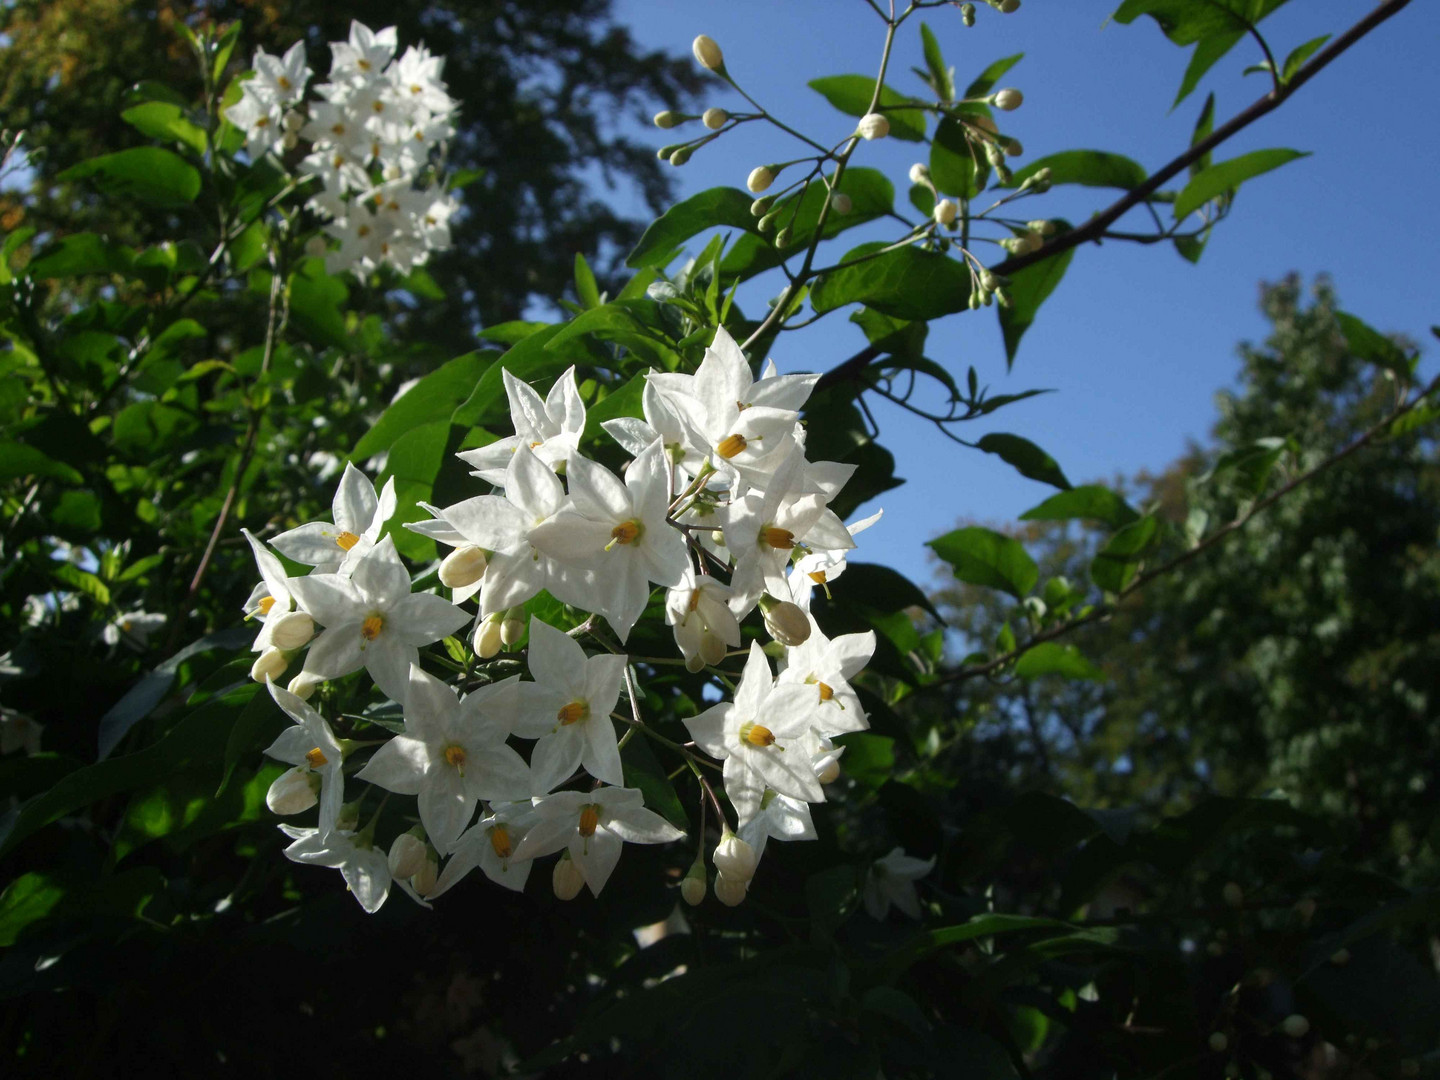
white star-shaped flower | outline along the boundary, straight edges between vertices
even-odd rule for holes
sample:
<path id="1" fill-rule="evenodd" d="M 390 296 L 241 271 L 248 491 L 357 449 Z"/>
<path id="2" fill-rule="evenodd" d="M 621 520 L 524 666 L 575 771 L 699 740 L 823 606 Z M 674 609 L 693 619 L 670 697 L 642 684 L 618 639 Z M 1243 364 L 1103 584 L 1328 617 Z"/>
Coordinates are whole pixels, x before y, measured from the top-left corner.
<path id="1" fill-rule="evenodd" d="M 859 674 L 872 657 L 876 644 L 875 632 L 844 635 L 832 640 L 826 637 L 812 616 L 808 616 L 811 634 L 803 643 L 788 648 L 778 683 L 803 685 L 811 691 L 811 725 L 826 736 L 864 730 L 869 726 L 858 698 L 848 680 Z"/>
<path id="2" fill-rule="evenodd" d="M 768 788 L 762 795 L 760 811 L 738 830 L 738 836 L 750 845 L 757 861 L 762 857 L 769 839 L 773 838 L 781 841 L 812 840 L 817 838 L 809 803 L 781 794 Z"/>
<path id="3" fill-rule="evenodd" d="M 367 913 L 377 912 L 387 898 L 391 877 L 386 853 L 374 847 L 367 837 L 345 830 L 335 830 L 325 837 L 320 830 L 281 825 L 279 829 L 294 841 L 284 851 L 285 857 L 297 863 L 335 868 L 341 871 L 347 886 Z"/>
<path id="4" fill-rule="evenodd" d="M 282 105 L 299 100 L 303 95 L 311 74 L 306 62 L 306 52 L 304 42 L 299 40 L 280 58 L 267 53 L 262 49 L 257 49 L 253 59 L 255 78 L 246 84 L 246 90 L 264 99 L 270 99 Z"/>
<path id="5" fill-rule="evenodd" d="M 462 452 L 456 456 L 474 467 L 477 476 L 499 486 L 505 486 L 510 458 L 520 445 L 528 446 L 539 459 L 552 469 L 565 462 L 578 447 L 578 440 L 585 427 L 586 410 L 576 385 L 575 371 L 572 366 L 558 378 L 544 399 L 528 384 L 503 369 L 502 374 L 516 434 L 474 450 Z"/>
<path id="6" fill-rule="evenodd" d="M 452 847 L 452 853 L 428 897 L 432 900 L 450 889 L 478 866 L 491 881 L 517 892 L 523 891 L 533 863 L 529 858 L 521 860 L 514 857 L 515 849 L 538 818 L 531 802 L 527 800 L 492 807 L 493 812 L 482 817 L 479 822 L 462 834 Z"/>
<path id="7" fill-rule="evenodd" d="M 789 573 L 788 580 L 793 601 L 808 611 L 810 606 L 812 592 L 817 586 L 823 588 L 842 574 L 847 566 L 847 555 L 854 547 L 853 542 L 849 549 L 829 549 L 812 547 L 809 552 L 795 561 Z M 845 528 L 852 538 L 878 522 L 884 513 L 882 510 Z"/>
<path id="8" fill-rule="evenodd" d="M 319 832 L 323 838 L 334 831 L 344 796 L 343 751 L 324 718 L 295 694 L 267 680 L 269 691 L 275 702 L 294 722 L 293 726 L 281 733 L 264 753 L 295 767 L 294 772 L 317 774 L 321 780 Z M 286 777 L 283 773 L 271 787 L 278 789 Z"/>
<path id="9" fill-rule="evenodd" d="M 886 855 L 873 863 L 866 878 L 862 895 L 865 908 L 874 919 L 884 920 L 892 904 L 911 918 L 920 919 L 921 911 L 914 882 L 929 873 L 935 867 L 936 859 L 923 860 L 906 855 L 902 847 L 896 847 Z"/>
<path id="10" fill-rule="evenodd" d="M 396 509 L 394 479 L 388 480 L 378 497 L 371 481 L 351 464 L 347 464 L 332 504 L 333 522 L 311 522 L 278 535 L 269 542 L 282 554 L 299 563 L 315 567 L 323 573 L 350 574 L 358 562 L 375 546 L 384 525 Z"/>
<path id="11" fill-rule="evenodd" d="M 706 665 L 715 665 L 721 662 L 730 648 L 738 648 L 742 641 L 739 623 L 729 604 L 733 595 L 731 588 L 708 575 L 698 575 L 688 567 L 681 583 L 666 593 L 666 622 L 673 627 L 676 643 L 685 657 L 689 671 L 698 671 Z"/>

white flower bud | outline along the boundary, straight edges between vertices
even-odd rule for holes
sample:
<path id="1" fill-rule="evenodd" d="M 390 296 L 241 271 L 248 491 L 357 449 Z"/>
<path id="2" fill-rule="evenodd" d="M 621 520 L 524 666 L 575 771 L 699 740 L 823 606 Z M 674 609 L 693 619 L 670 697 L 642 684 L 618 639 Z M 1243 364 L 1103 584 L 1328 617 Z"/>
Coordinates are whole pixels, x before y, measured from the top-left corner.
<path id="1" fill-rule="evenodd" d="M 315 691 L 326 679 L 311 672 L 302 671 L 289 682 L 287 689 L 301 699 L 307 701 L 314 695 Z"/>
<path id="2" fill-rule="evenodd" d="M 797 605 L 788 601 L 776 601 L 768 604 L 761 603 L 762 611 L 767 630 L 776 641 L 788 647 L 798 646 L 808 640 L 811 632 L 809 621 L 804 611 Z"/>
<path id="3" fill-rule="evenodd" d="M 559 899 L 567 901 L 576 898 L 584 885 L 584 878 L 582 872 L 567 851 L 562 853 L 553 870 L 552 877 L 552 884 L 555 896 Z"/>
<path id="4" fill-rule="evenodd" d="M 677 167 L 682 166 L 688 162 L 693 154 L 693 148 L 689 146 L 681 146 L 673 151 L 669 156 L 668 160 L 671 165 Z"/>
<path id="5" fill-rule="evenodd" d="M 1233 881 L 1225 884 L 1222 890 L 1222 899 L 1227 906 L 1237 909 L 1242 908 L 1244 901 L 1244 893 L 1242 887 Z"/>
<path id="6" fill-rule="evenodd" d="M 1017 157 L 1023 155 L 1024 149 L 1022 142 L 1018 139 L 1014 138 L 1009 138 L 1004 145 L 1004 153 L 1010 157 Z"/>
<path id="7" fill-rule="evenodd" d="M 843 216 L 849 214 L 853 208 L 853 203 L 851 197 L 842 192 L 834 194 L 832 201 L 832 207 L 836 213 Z"/>
<path id="8" fill-rule="evenodd" d="M 747 179 L 747 188 L 753 193 L 761 193 L 770 187 L 777 175 L 775 168 L 766 164 L 755 168 L 751 171 Z"/>
<path id="9" fill-rule="evenodd" d="M 822 762 L 817 763 L 816 770 L 817 778 L 822 785 L 829 785 L 839 778 L 842 769 L 837 758 L 827 756 Z"/>
<path id="10" fill-rule="evenodd" d="M 1286 1036 L 1296 1039 L 1303 1038 L 1310 1030 L 1310 1023 L 1306 1017 L 1300 1014 L 1293 1014 L 1283 1020 L 1280 1026 L 1282 1031 Z"/>
<path id="11" fill-rule="evenodd" d="M 707 35 L 701 34 L 696 37 L 692 44 L 692 50 L 697 62 L 709 70 L 718 72 L 724 70 L 724 59 L 722 50 L 714 40 Z"/>
<path id="12" fill-rule="evenodd" d="M 717 898 L 725 905 L 731 907 L 737 906 L 744 900 L 748 890 L 748 882 L 730 878 L 722 873 L 718 873 L 714 883 L 714 891 Z"/>
<path id="13" fill-rule="evenodd" d="M 306 117 L 296 110 L 290 109 L 285 112 L 282 123 L 283 129 L 286 133 L 298 133 L 304 126 L 306 122 Z"/>
<path id="14" fill-rule="evenodd" d="M 888 135 L 890 130 L 890 124 L 887 117 L 878 113 L 869 113 L 862 117 L 857 125 L 856 132 L 860 137 L 868 141 L 882 138 Z"/>
<path id="15" fill-rule="evenodd" d="M 933 181 L 928 167 L 925 163 L 917 162 L 912 164 L 909 170 L 909 178 L 912 184 L 921 185 L 929 187 L 933 187 Z"/>
<path id="16" fill-rule="evenodd" d="M 324 258 L 328 252 L 329 246 L 324 236 L 318 234 L 310 237 L 305 243 L 304 250 L 307 256 L 313 258 Z"/>
<path id="17" fill-rule="evenodd" d="M 682 897 L 686 903 L 692 906 L 698 906 L 703 900 L 707 891 L 707 880 L 706 867 L 703 857 L 698 855 L 683 881 L 681 887 Z"/>
<path id="18" fill-rule="evenodd" d="M 266 794 L 266 806 L 275 814 L 284 816 L 302 813 L 317 804 L 320 784 L 320 777 L 301 765 L 283 772 L 271 785 Z"/>
<path id="19" fill-rule="evenodd" d="M 392 876 L 398 878 L 410 878 L 421 872 L 428 860 L 427 844 L 411 832 L 406 832 L 396 838 L 389 849 L 388 862 Z"/>
<path id="20" fill-rule="evenodd" d="M 298 144 L 298 136 L 295 132 L 287 131 L 282 135 L 281 142 L 283 150 L 293 150 Z"/>
<path id="21" fill-rule="evenodd" d="M 992 98 L 993 105 L 1003 111 L 1012 111 L 1020 107 L 1023 103 L 1024 97 L 1020 90 L 1013 88 L 1005 88 L 995 93 Z"/>
<path id="22" fill-rule="evenodd" d="M 1041 219 L 1028 222 L 1027 227 L 1030 231 L 1044 237 L 1048 237 L 1052 235 L 1056 232 L 1056 227 L 1055 222 L 1047 219 Z"/>
<path id="23" fill-rule="evenodd" d="M 702 123 L 707 129 L 718 130 L 728 121 L 729 115 L 725 110 L 717 107 L 713 107 L 705 110 L 702 116 Z"/>
<path id="24" fill-rule="evenodd" d="M 758 858 L 752 846 L 727 829 L 713 853 L 713 862 L 719 874 L 736 881 L 747 883 L 754 875 L 758 862 Z"/>
<path id="25" fill-rule="evenodd" d="M 301 648 L 309 642 L 315 633 L 315 625 L 311 615 L 297 611 L 284 614 L 277 620 L 272 629 L 271 639 L 275 646 L 282 650 L 292 650 Z"/>
<path id="26" fill-rule="evenodd" d="M 656 127 L 663 129 L 670 129 L 682 122 L 684 118 L 680 114 L 670 110 L 664 110 L 654 115 L 653 121 Z"/>
<path id="27" fill-rule="evenodd" d="M 423 897 L 427 896 L 434 890 L 438 876 L 439 869 L 437 860 L 428 856 L 428 851 L 427 856 L 420 870 L 410 877 L 411 886 L 419 896 Z"/>
<path id="28" fill-rule="evenodd" d="M 509 609 L 502 620 L 500 626 L 502 642 L 507 646 L 514 645 L 523 639 L 526 631 L 526 626 L 523 607 L 516 606 Z"/>
<path id="29" fill-rule="evenodd" d="M 996 9 L 1005 14 L 1009 14 L 1018 10 L 1021 5 L 1021 0 L 1001 0 Z"/>
<path id="30" fill-rule="evenodd" d="M 481 579 L 487 569 L 487 559 L 484 550 L 475 545 L 466 545 L 455 548 L 442 562 L 438 574 L 441 583 L 450 589 L 462 588 L 473 584 Z"/>
<path id="31" fill-rule="evenodd" d="M 1208 1039 L 1208 1045 L 1211 1051 L 1219 1054 L 1228 1048 L 1228 1037 L 1222 1032 L 1216 1031 L 1211 1033 Z"/>
<path id="32" fill-rule="evenodd" d="M 268 678 L 272 680 L 277 679 L 283 675 L 288 666 L 288 661 L 281 649 L 272 646 L 268 648 L 254 661 L 250 673 L 251 679 L 264 685 Z"/>
<path id="33" fill-rule="evenodd" d="M 493 613 L 480 621 L 475 630 L 472 643 L 474 651 L 481 659 L 490 659 L 499 653 L 503 646 L 501 626 L 502 613 Z"/>
<path id="34" fill-rule="evenodd" d="M 939 225 L 946 226 L 952 225 L 956 219 L 958 212 L 958 205 L 950 199 L 941 199 L 935 206 L 933 210 L 933 218 Z"/>

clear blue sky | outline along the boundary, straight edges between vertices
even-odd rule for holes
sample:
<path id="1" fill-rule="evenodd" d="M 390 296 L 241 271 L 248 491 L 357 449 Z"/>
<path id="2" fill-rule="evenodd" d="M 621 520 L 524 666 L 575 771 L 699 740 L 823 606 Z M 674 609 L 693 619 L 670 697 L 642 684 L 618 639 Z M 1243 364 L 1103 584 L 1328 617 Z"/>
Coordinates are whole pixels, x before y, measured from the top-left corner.
<path id="1" fill-rule="evenodd" d="M 1025 435 L 1052 452 L 1075 484 L 1162 468 L 1207 433 L 1214 419 L 1213 392 L 1234 382 L 1236 343 L 1264 338 L 1266 326 L 1256 307 L 1259 282 L 1297 272 L 1332 276 L 1342 304 L 1381 330 L 1405 332 L 1428 349 L 1423 368 L 1434 369 L 1428 325 L 1440 322 L 1440 252 L 1436 196 L 1440 194 L 1440 11 L 1427 0 L 1418 0 L 1320 74 L 1284 106 L 1223 146 L 1217 161 L 1263 147 L 1294 147 L 1313 155 L 1246 184 L 1197 267 L 1168 249 L 1116 243 L 1083 248 L 1026 337 L 1009 375 L 993 310 L 933 323 L 927 353 L 960 376 L 971 363 L 995 394 L 1046 386 L 1058 392 L 1018 404 L 961 431 L 970 440 L 991 429 Z M 995 59 L 1023 51 L 1026 57 L 1002 82 L 1024 90 L 1025 106 L 1003 117 L 1003 130 L 1024 142 L 1026 162 L 1064 149 L 1091 148 L 1120 152 L 1154 170 L 1185 147 L 1206 93 L 1216 91 L 1218 123 L 1242 110 L 1267 89 L 1263 75 L 1240 76 L 1260 55 L 1253 42 L 1242 42 L 1173 113 L 1169 110 L 1190 52 L 1171 45 L 1148 18 L 1128 26 L 1105 23 L 1116 0 L 1025 0 L 1020 12 L 1004 17 L 980 3 L 976 27 L 966 30 L 954 8 L 917 14 L 903 27 L 888 82 L 902 92 L 921 93 L 919 21 L 929 22 L 962 86 Z M 643 45 L 685 53 L 697 32 L 720 42 L 731 74 L 775 115 L 829 145 L 853 127 L 805 83 L 823 74 L 876 73 L 884 27 L 862 0 L 617 1 L 614 12 Z M 923 583 L 932 575 L 922 543 L 965 519 L 1005 524 L 1053 492 L 987 455 L 961 448 L 881 401 L 876 413 L 906 485 L 881 497 L 887 517 L 864 538 L 859 558 L 891 564 Z M 677 173 L 682 197 L 713 186 L 741 186 L 753 165 L 798 156 L 789 140 L 751 123 L 701 151 Z M 1341 33 L 1374 6 L 1367 0 L 1293 0 L 1262 25 L 1278 55 L 1322 33 Z M 865 344 L 860 332 L 838 312 L 809 329 L 782 336 L 773 353 L 782 370 L 824 370 Z M 1025 203 L 1027 215 L 1082 221 L 1119 193 L 1070 187 Z M 886 171 L 902 203 L 919 145 L 888 139 L 862 145 L 853 162 Z M 760 313 L 779 285 L 765 279 L 740 296 L 748 312 Z M 705 103 L 742 109 L 740 98 L 717 80 Z M 856 229 L 834 253 L 871 235 Z M 677 133 L 651 129 L 657 147 Z M 1139 213 L 1125 223 L 1144 227 Z"/>

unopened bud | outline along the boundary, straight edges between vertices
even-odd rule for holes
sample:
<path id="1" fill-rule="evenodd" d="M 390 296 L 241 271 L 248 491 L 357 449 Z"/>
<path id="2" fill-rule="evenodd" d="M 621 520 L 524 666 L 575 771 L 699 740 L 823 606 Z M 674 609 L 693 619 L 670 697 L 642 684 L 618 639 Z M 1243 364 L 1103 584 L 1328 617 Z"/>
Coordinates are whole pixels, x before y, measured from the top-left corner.
<path id="1" fill-rule="evenodd" d="M 282 148 L 287 151 L 295 149 L 298 144 L 298 136 L 296 132 L 291 131 L 287 131 L 282 134 L 281 142 Z"/>
<path id="2" fill-rule="evenodd" d="M 758 857 L 751 845 L 727 829 L 713 853 L 713 862 L 719 874 L 743 883 L 748 882 L 754 875 L 758 862 Z"/>
<path id="3" fill-rule="evenodd" d="M 1018 139 L 1009 137 L 1004 146 L 1004 151 L 1007 157 L 1015 157 L 1022 156 L 1024 152 L 1024 148 L 1022 142 Z"/>
<path id="4" fill-rule="evenodd" d="M 709 70 L 719 72 L 724 70 L 724 59 L 722 50 L 714 40 L 707 35 L 701 34 L 695 38 L 692 44 L 692 50 L 697 62 Z"/>
<path id="5" fill-rule="evenodd" d="M 750 211 L 753 217 L 762 217 L 769 212 L 774 202 L 774 196 L 762 196 L 752 202 Z"/>
<path id="6" fill-rule="evenodd" d="M 1244 892 L 1239 884 L 1233 881 L 1226 883 L 1222 889 L 1222 899 L 1227 906 L 1238 909 L 1244 906 Z"/>
<path id="7" fill-rule="evenodd" d="M 888 135 L 890 130 L 890 124 L 888 118 L 878 113 L 868 113 L 860 119 L 855 132 L 862 138 L 868 141 L 882 138 Z"/>
<path id="8" fill-rule="evenodd" d="M 961 5 L 960 11 L 963 24 L 967 27 L 973 27 L 975 20 L 975 8 L 973 3 L 967 2 Z"/>
<path id="9" fill-rule="evenodd" d="M 272 646 L 263 651 L 253 664 L 249 675 L 255 681 L 263 684 L 268 680 L 274 680 L 283 675 L 288 666 L 288 661 L 281 649 Z"/>
<path id="10" fill-rule="evenodd" d="M 668 159 L 670 164 L 677 167 L 682 166 L 688 162 L 693 154 L 693 148 L 686 146 L 682 146 L 674 150 L 670 155 Z"/>
<path id="11" fill-rule="evenodd" d="M 1013 302 L 1011 296 L 1005 288 L 1001 287 L 993 291 L 994 300 L 1003 308 L 1010 308 Z"/>
<path id="12" fill-rule="evenodd" d="M 441 563 L 438 574 L 440 580 L 443 585 L 452 589 L 462 588 L 473 584 L 481 579 L 487 569 L 487 558 L 483 549 L 473 545 L 465 545 L 454 549 Z"/>
<path id="13" fill-rule="evenodd" d="M 673 153 L 680 148 L 683 144 L 670 144 L 657 149 L 656 154 L 658 160 L 667 161 Z"/>
<path id="14" fill-rule="evenodd" d="M 277 620 L 272 629 L 271 639 L 275 646 L 282 650 L 292 650 L 301 648 L 311 640 L 315 632 L 315 625 L 311 616 L 306 613 L 297 611 L 284 614 Z"/>
<path id="15" fill-rule="evenodd" d="M 842 192 L 834 194 L 832 201 L 832 206 L 836 213 L 843 216 L 849 214 L 853 208 L 853 203 L 851 197 Z"/>
<path id="16" fill-rule="evenodd" d="M 779 230 L 775 237 L 774 244 L 776 248 L 783 248 L 789 245 L 791 239 L 792 231 L 790 227 L 786 226 Z"/>
<path id="17" fill-rule="evenodd" d="M 953 224 L 958 214 L 958 205 L 950 199 L 942 199 L 934 205 L 933 216 L 936 223 L 943 226 L 949 226 Z"/>
<path id="18" fill-rule="evenodd" d="M 725 905 L 731 907 L 738 906 L 745 899 L 748 888 L 748 882 L 733 879 L 722 873 L 717 873 L 714 885 L 714 891 L 717 898 Z"/>
<path id="19" fill-rule="evenodd" d="M 286 111 L 283 117 L 282 125 L 285 132 L 290 133 L 298 133 L 304 126 L 306 122 L 305 116 L 293 109 Z"/>
<path id="20" fill-rule="evenodd" d="M 418 872 L 411 876 L 410 881 L 411 886 L 419 896 L 423 897 L 427 896 L 434 890 L 438 876 L 439 867 L 437 859 L 430 857 L 427 850 L 427 855 L 421 868 Z"/>
<path id="21" fill-rule="evenodd" d="M 703 901 L 707 890 L 707 874 L 703 855 L 697 855 L 681 885 L 682 898 L 692 906 L 697 906 Z"/>
<path id="22" fill-rule="evenodd" d="M 1048 237 L 1052 235 L 1056 232 L 1056 226 L 1055 222 L 1047 219 L 1040 219 L 1031 221 L 1027 223 L 1027 229 L 1043 237 Z"/>
<path id="23" fill-rule="evenodd" d="M 1310 1030 L 1310 1022 L 1305 1016 L 1298 1014 L 1293 1014 L 1283 1020 L 1280 1026 L 1283 1033 L 1290 1038 L 1299 1039 L 1304 1037 Z"/>
<path id="24" fill-rule="evenodd" d="M 1018 10 L 1021 5 L 1021 0 L 992 0 L 992 5 L 999 11 L 1004 14 L 1009 14 Z"/>
<path id="25" fill-rule="evenodd" d="M 328 251 L 329 247 L 325 237 L 317 234 L 310 237 L 305 243 L 304 250 L 307 256 L 313 258 L 324 258 Z"/>
<path id="26" fill-rule="evenodd" d="M 490 659 L 500 652 L 504 644 L 500 625 L 502 617 L 502 613 L 493 613 L 480 621 L 474 632 L 472 644 L 474 652 L 482 659 Z"/>
<path id="27" fill-rule="evenodd" d="M 758 223 L 757 227 L 762 233 L 772 231 L 775 227 L 775 223 L 782 213 L 782 208 L 777 208 L 764 215 Z"/>
<path id="28" fill-rule="evenodd" d="M 980 279 L 981 283 L 984 289 L 991 291 L 998 289 L 1009 282 L 1007 279 L 995 274 L 987 269 L 981 272 Z"/>
<path id="29" fill-rule="evenodd" d="M 770 187 L 777 175 L 777 170 L 775 166 L 767 165 L 763 165 L 753 168 L 747 179 L 747 188 L 753 193 L 761 193 Z"/>
<path id="30" fill-rule="evenodd" d="M 392 876 L 398 878 L 410 878 L 422 871 L 428 859 L 428 852 L 426 843 L 411 832 L 405 832 L 396 838 L 389 849 L 388 862 Z"/>
<path id="31" fill-rule="evenodd" d="M 705 127 L 711 130 L 718 130 L 728 121 L 729 115 L 726 110 L 716 107 L 705 109 L 702 115 L 702 122 Z"/>
<path id="32" fill-rule="evenodd" d="M 313 697 L 315 691 L 326 679 L 312 672 L 302 671 L 289 682 L 287 689 L 302 700 L 307 701 Z"/>
<path id="33" fill-rule="evenodd" d="M 827 785 L 836 781 L 840 776 L 841 768 L 837 758 L 827 756 L 816 768 L 816 777 L 822 785 Z"/>
<path id="34" fill-rule="evenodd" d="M 558 899 L 566 901 L 573 899 L 578 895 L 584 884 L 583 873 L 571 857 L 568 851 L 564 851 L 555 865 L 552 875 L 552 884 L 555 895 Z"/>
<path id="35" fill-rule="evenodd" d="M 656 127 L 663 129 L 670 129 L 676 126 L 685 119 L 682 115 L 671 110 L 664 110 L 655 114 L 653 121 Z"/>
<path id="36" fill-rule="evenodd" d="M 500 624 L 501 638 L 504 645 L 509 646 L 516 644 L 523 639 L 526 629 L 523 607 L 516 606 L 509 609 L 505 614 Z"/>
<path id="37" fill-rule="evenodd" d="M 927 165 L 917 161 L 909 169 L 909 178 L 912 184 L 933 187 L 933 181 Z"/>
<path id="38" fill-rule="evenodd" d="M 1217 1053 L 1224 1052 L 1228 1047 L 1228 1037 L 1222 1032 L 1216 1031 L 1211 1033 L 1208 1039 L 1208 1045 L 1211 1051 Z"/>
<path id="39" fill-rule="evenodd" d="M 297 766 L 283 773 L 271 785 L 266 794 L 266 806 L 275 814 L 284 816 L 301 813 L 316 805 L 321 784 L 320 777 L 306 768 Z"/>
<path id="40" fill-rule="evenodd" d="M 802 608 L 790 601 L 778 601 L 770 598 L 768 604 L 763 597 L 760 604 L 767 630 L 776 641 L 788 647 L 793 647 L 804 643 L 811 636 L 810 620 Z"/>

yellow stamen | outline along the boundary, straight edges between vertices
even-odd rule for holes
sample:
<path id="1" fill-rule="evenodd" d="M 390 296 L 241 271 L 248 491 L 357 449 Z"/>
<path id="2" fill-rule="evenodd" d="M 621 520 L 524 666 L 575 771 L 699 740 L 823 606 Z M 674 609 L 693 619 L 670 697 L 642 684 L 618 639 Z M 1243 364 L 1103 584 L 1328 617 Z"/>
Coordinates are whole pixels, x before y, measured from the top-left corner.
<path id="1" fill-rule="evenodd" d="M 367 60 L 362 58 L 357 60 L 357 67 L 363 71 L 370 71 L 372 64 Z"/>
<path id="2" fill-rule="evenodd" d="M 332 125 L 332 133 L 338 136 L 343 136 L 346 132 L 346 126 L 342 123 L 337 122 L 336 124 Z"/>
<path id="3" fill-rule="evenodd" d="M 747 448 L 748 442 L 744 436 L 737 433 L 728 436 L 717 445 L 716 452 L 723 458 L 729 460 L 740 454 Z"/>
<path id="4" fill-rule="evenodd" d="M 377 98 L 372 104 L 372 109 L 376 114 L 383 112 L 385 107 L 384 102 Z"/>
<path id="5" fill-rule="evenodd" d="M 834 691 L 827 683 L 819 682 L 819 695 L 821 703 L 831 700 L 834 696 Z"/>
<path id="6" fill-rule="evenodd" d="M 576 700 L 565 705 L 558 711 L 557 718 L 561 725 L 566 726 L 587 719 L 589 714 L 589 707 L 586 701 Z"/>
<path id="7" fill-rule="evenodd" d="M 687 606 L 689 612 L 693 612 L 697 611 L 701 598 L 701 592 L 698 588 L 693 590 Z"/>
<path id="8" fill-rule="evenodd" d="M 277 602 L 274 596 L 267 595 L 258 601 L 258 610 L 263 615 L 268 615 L 273 606 Z"/>
<path id="9" fill-rule="evenodd" d="M 808 572 L 807 576 L 816 584 L 823 585 L 827 582 L 827 573 L 823 570 Z"/>
<path id="10" fill-rule="evenodd" d="M 410 88 L 412 93 L 417 95 L 422 93 L 423 89 L 420 85 L 416 84 L 412 84 Z"/>
<path id="11" fill-rule="evenodd" d="M 360 537 L 353 533 L 348 531 L 343 531 L 336 536 L 336 543 L 342 550 L 349 551 L 359 543 Z M 362 236 L 368 234 L 368 228 L 362 225 L 360 233 Z"/>
<path id="12" fill-rule="evenodd" d="M 292 88 L 293 85 L 287 77 L 281 75 L 277 80 L 277 85 L 282 89 L 288 90 Z"/>
<path id="13" fill-rule="evenodd" d="M 325 755 L 318 746 L 306 752 L 305 757 L 307 764 L 313 769 L 318 769 L 328 764 L 328 760 Z"/>
<path id="14" fill-rule="evenodd" d="M 337 169 L 345 164 L 345 159 L 342 155 L 336 154 L 332 160 L 332 166 Z"/>
<path id="15" fill-rule="evenodd" d="M 595 804 L 586 804 L 581 811 L 578 829 L 580 836 L 587 839 L 593 835 L 599 823 L 599 807 Z"/>
<path id="16" fill-rule="evenodd" d="M 780 549 L 792 549 L 795 545 L 795 538 L 792 531 L 774 526 L 767 526 L 761 530 L 761 537 L 766 544 L 773 548 Z"/>
<path id="17" fill-rule="evenodd" d="M 512 846 L 507 828 L 503 825 L 496 825 L 489 831 L 489 837 L 492 848 L 496 855 L 502 859 L 508 859 L 512 852 Z"/>
<path id="18" fill-rule="evenodd" d="M 377 614 L 372 614 L 362 622 L 361 631 L 362 637 L 367 641 L 374 641 L 382 631 L 384 624 L 384 618 Z"/>
<path id="19" fill-rule="evenodd" d="M 752 723 L 745 726 L 741 732 L 742 740 L 756 747 L 768 747 L 774 744 L 775 736 L 769 729 L 761 725 Z"/>
<path id="20" fill-rule="evenodd" d="M 628 545 L 639 539 L 643 531 L 643 525 L 637 520 L 632 519 L 621 523 L 615 526 L 611 533 L 613 541 L 623 545 Z"/>
<path id="21" fill-rule="evenodd" d="M 464 765 L 467 759 L 467 754 L 464 748 L 458 745 L 451 745 L 445 749 L 443 755 L 446 763 L 453 767 L 460 768 Z"/>

